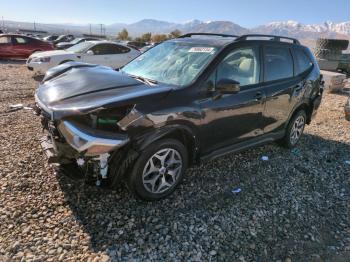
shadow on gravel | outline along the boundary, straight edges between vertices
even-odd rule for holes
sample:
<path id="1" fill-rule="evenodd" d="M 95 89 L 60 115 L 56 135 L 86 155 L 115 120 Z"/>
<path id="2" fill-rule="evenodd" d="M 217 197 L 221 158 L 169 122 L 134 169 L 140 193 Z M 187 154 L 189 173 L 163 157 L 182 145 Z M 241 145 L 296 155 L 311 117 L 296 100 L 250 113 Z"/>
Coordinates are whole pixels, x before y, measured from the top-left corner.
<path id="1" fill-rule="evenodd" d="M 14 64 L 12 65 L 21 64 L 25 64 L 26 62 L 26 60 L 12 60 L 0 59 L 0 64 L 10 64 L 8 65 Z"/>
<path id="2" fill-rule="evenodd" d="M 35 81 L 40 82 L 43 80 L 44 76 L 45 75 L 33 75 L 33 77 L 32 77 Z"/>
<path id="3" fill-rule="evenodd" d="M 346 239 L 346 231 L 350 230 L 349 219 L 350 181 L 349 176 L 350 166 L 344 163 L 349 158 L 350 145 L 328 140 L 312 135 L 305 135 L 297 149 L 290 151 L 272 144 L 233 155 L 229 155 L 218 160 L 205 163 L 188 171 L 185 180 L 171 197 L 158 202 L 144 202 L 137 200 L 123 188 L 114 191 L 85 185 L 80 181 L 74 181 L 61 174 L 57 176 L 68 203 L 76 218 L 91 237 L 91 246 L 95 251 L 118 250 L 125 254 L 135 248 L 145 254 L 149 248 L 169 242 L 168 251 L 187 243 L 200 246 L 205 253 L 215 248 L 219 259 L 232 258 L 242 253 L 248 260 L 267 261 L 271 258 L 283 259 L 287 256 L 305 261 L 311 259 L 315 253 L 323 259 L 335 258 L 340 239 Z M 232 194 L 231 189 L 239 185 L 243 191 L 238 194 Z M 264 153 L 270 157 L 269 161 L 259 160 Z"/>

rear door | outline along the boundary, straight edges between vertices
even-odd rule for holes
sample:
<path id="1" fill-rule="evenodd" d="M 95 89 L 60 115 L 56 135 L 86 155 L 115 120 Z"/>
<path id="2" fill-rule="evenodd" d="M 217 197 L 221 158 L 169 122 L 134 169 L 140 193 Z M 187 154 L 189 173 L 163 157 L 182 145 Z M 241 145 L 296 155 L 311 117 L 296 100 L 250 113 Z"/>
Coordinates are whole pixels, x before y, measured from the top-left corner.
<path id="1" fill-rule="evenodd" d="M 34 52 L 34 47 L 30 45 L 32 45 L 33 44 L 31 39 L 23 36 L 13 36 L 13 49 L 17 57 L 27 57 L 32 54 L 33 50 Z"/>
<path id="2" fill-rule="evenodd" d="M 249 45 L 244 47 L 232 49 L 220 63 L 207 81 L 204 88 L 204 99 L 199 100 L 199 104 L 201 108 L 203 117 L 202 120 L 201 139 L 204 150 L 202 154 L 206 154 L 218 149 L 247 140 L 251 139 L 263 134 L 261 127 L 264 107 L 264 99 L 265 95 L 260 82 L 261 67 L 260 58 L 260 50 L 259 45 Z M 240 92 L 233 94 L 218 94 L 215 89 L 215 85 L 222 79 L 231 79 L 240 82 Z"/>
<path id="3" fill-rule="evenodd" d="M 119 58 L 118 54 L 116 57 L 115 53 L 120 51 L 119 50 L 116 46 L 116 45 L 109 43 L 99 43 L 101 44 L 97 44 L 88 50 L 90 50 L 93 52 L 93 55 L 85 54 L 81 57 L 84 62 L 98 64 L 113 67 L 111 68 L 116 68 L 116 65 L 119 65 L 120 61 L 119 62 Z"/>
<path id="4" fill-rule="evenodd" d="M 263 46 L 264 81 L 263 87 L 266 94 L 266 105 L 263 119 L 264 133 L 267 133 L 275 131 L 283 130 L 285 124 L 296 101 L 294 97 L 299 95 L 302 88 L 297 77 L 295 76 L 295 72 L 292 51 L 290 45 L 277 43 L 275 44 L 267 44 Z"/>
<path id="5" fill-rule="evenodd" d="M 13 50 L 12 46 L 13 47 L 11 36 L 0 36 L 0 57 L 13 57 L 14 55 Z"/>

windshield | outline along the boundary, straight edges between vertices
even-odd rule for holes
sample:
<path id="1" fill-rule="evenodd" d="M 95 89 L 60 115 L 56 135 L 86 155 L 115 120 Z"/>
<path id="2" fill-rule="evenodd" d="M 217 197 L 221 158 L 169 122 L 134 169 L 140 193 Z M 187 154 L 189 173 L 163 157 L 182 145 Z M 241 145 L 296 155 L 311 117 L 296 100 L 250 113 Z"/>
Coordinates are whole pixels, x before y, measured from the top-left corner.
<path id="1" fill-rule="evenodd" d="M 175 42 L 165 42 L 152 48 L 125 66 L 121 71 L 130 75 L 137 76 L 164 83 L 180 86 L 184 86 L 190 84 L 198 75 L 201 71 L 209 62 L 217 52 L 217 48 L 215 47 L 199 45 L 193 43 Z"/>
<path id="2" fill-rule="evenodd" d="M 94 44 L 90 42 L 83 42 L 66 49 L 66 50 L 70 52 L 78 53 L 82 53 L 86 52 L 89 48 L 93 46 Z"/>

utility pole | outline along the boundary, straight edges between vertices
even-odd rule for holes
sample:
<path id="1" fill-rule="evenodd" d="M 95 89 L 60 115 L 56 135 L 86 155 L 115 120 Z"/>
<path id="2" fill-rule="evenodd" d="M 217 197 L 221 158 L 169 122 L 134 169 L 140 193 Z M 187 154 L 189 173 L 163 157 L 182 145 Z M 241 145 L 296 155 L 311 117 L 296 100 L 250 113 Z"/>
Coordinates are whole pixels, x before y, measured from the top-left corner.
<path id="1" fill-rule="evenodd" d="M 91 24 L 89 24 L 90 30 L 90 36 L 92 33 L 92 29 Z"/>
<path id="2" fill-rule="evenodd" d="M 36 24 L 34 20 L 34 31 L 36 31 Z"/>
<path id="3" fill-rule="evenodd" d="M 103 29 L 102 30 L 103 24 L 100 24 L 100 34 L 102 37 L 102 33 Z"/>
<path id="4" fill-rule="evenodd" d="M 5 28 L 4 17 L 2 15 L 2 26 L 4 30 Z"/>

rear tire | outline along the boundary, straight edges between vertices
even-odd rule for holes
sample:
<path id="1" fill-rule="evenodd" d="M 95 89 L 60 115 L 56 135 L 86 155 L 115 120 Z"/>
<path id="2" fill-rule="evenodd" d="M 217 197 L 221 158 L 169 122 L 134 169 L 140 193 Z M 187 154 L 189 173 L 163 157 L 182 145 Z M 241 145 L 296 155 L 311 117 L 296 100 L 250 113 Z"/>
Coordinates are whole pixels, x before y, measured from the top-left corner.
<path id="1" fill-rule="evenodd" d="M 144 150 L 134 164 L 134 166 L 130 175 L 127 179 L 127 184 L 130 191 L 143 200 L 159 200 L 171 194 L 181 181 L 188 165 L 188 154 L 184 145 L 175 139 L 163 139 L 153 143 Z"/>
<path id="2" fill-rule="evenodd" d="M 280 142 L 284 147 L 289 148 L 294 148 L 297 144 L 299 142 L 300 138 L 302 135 L 305 127 L 306 121 L 306 114 L 304 110 L 300 110 L 292 117 L 288 124 L 285 135 Z"/>

